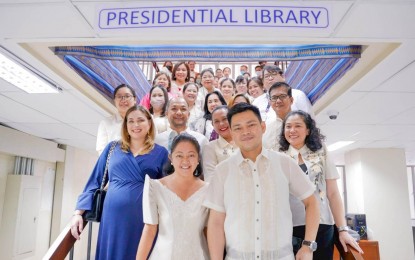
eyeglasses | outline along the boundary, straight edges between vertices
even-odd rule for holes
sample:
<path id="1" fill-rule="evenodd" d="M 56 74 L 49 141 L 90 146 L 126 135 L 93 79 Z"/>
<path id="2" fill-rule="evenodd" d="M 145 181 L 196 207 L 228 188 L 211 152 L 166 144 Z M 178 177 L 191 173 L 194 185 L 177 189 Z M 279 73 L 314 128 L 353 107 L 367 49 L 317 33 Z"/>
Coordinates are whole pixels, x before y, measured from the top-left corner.
<path id="1" fill-rule="evenodd" d="M 264 79 L 272 79 L 278 76 L 279 74 L 280 76 L 280 73 L 276 71 L 272 71 L 274 72 L 264 74 Z"/>
<path id="2" fill-rule="evenodd" d="M 276 102 L 279 98 L 280 101 L 284 101 L 288 96 L 287 94 L 282 94 L 278 96 L 273 96 L 268 99 L 272 102 Z"/>
<path id="3" fill-rule="evenodd" d="M 119 100 L 123 101 L 121 100 L 125 100 L 127 101 L 131 100 L 132 97 L 133 99 L 133 95 L 122 95 L 124 96 L 120 95 L 118 95 L 114 98 L 118 100 Z"/>

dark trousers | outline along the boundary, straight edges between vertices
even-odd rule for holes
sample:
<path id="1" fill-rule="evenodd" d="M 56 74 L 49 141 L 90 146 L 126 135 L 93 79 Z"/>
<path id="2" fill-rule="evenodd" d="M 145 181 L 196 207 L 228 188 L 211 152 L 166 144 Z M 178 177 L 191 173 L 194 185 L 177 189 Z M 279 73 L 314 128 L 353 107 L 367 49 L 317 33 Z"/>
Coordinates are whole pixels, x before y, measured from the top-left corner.
<path id="1" fill-rule="evenodd" d="M 334 229 L 333 225 L 326 225 L 320 224 L 319 227 L 316 240 L 317 244 L 317 250 L 313 254 L 313 260 L 329 260 L 333 259 L 334 241 Z M 305 234 L 305 226 L 298 226 L 293 228 L 293 249 L 295 256 L 300 248 L 301 248 L 303 239 Z"/>

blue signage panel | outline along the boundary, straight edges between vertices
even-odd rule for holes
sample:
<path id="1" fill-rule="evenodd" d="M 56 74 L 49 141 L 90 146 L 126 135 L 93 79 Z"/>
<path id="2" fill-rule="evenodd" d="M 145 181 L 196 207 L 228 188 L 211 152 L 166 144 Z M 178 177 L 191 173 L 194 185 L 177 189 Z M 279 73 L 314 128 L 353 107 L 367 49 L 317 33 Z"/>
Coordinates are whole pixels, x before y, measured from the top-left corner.
<path id="1" fill-rule="evenodd" d="M 198 6 L 159 6 L 108 8 L 105 7 L 98 9 L 98 29 L 103 30 L 166 27 L 188 27 L 207 26 L 205 27 L 217 26 L 268 27 L 309 28 L 317 28 L 325 29 L 329 27 L 329 12 L 327 8 L 323 6 L 313 6 L 309 7 L 301 6 L 284 6 L 258 5 L 254 6 L 206 5 Z"/>

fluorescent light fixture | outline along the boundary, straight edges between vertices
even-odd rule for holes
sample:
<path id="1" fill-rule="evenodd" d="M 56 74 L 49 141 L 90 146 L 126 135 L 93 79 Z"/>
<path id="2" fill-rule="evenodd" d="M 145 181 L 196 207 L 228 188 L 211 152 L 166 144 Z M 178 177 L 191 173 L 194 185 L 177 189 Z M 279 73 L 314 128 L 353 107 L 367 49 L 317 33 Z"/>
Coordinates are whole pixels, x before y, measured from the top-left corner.
<path id="1" fill-rule="evenodd" d="M 0 52 L 0 77 L 17 87 L 28 93 L 58 93 L 61 89 L 47 80 L 43 77 L 28 67 L 27 67 L 12 59 Z M 0 49 L 7 51 L 3 48 Z"/>
<path id="2" fill-rule="evenodd" d="M 349 145 L 355 142 L 356 141 L 340 141 L 335 143 L 334 143 L 330 145 L 327 147 L 328 151 L 334 151 Z"/>

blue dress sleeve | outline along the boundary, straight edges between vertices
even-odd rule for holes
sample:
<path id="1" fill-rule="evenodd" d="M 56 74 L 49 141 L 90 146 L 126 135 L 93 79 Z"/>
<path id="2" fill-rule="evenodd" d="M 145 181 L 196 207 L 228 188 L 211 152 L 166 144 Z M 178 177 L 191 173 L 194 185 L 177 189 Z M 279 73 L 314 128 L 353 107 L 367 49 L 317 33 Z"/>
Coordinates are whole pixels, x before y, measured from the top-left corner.
<path id="1" fill-rule="evenodd" d="M 112 143 L 111 141 L 105 148 L 99 157 L 82 193 L 79 195 L 76 207 L 77 210 L 90 210 L 92 206 L 93 196 L 96 190 L 100 188 L 106 164 L 107 157 Z M 115 153 L 117 149 L 117 144 L 113 152 Z M 108 175 L 107 180 L 108 182 Z"/>

